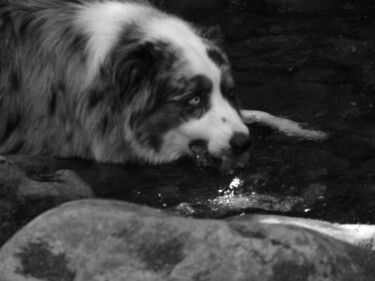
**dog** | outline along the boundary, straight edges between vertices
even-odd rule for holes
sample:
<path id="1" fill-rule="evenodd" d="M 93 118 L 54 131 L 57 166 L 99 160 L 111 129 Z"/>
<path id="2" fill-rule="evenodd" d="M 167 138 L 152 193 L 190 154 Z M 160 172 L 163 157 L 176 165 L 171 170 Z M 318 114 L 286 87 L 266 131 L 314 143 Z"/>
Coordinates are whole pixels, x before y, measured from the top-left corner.
<path id="1" fill-rule="evenodd" d="M 212 30 L 199 29 L 178 17 L 157 9 L 147 1 L 120 0 L 0 0 L 0 154 L 13 153 L 36 155 L 48 155 L 65 158 L 75 157 L 113 163 L 140 162 L 156 164 L 170 162 L 186 156 L 195 156 L 194 146 L 204 146 L 206 153 L 216 159 L 247 159 L 250 142 L 249 128 L 244 124 L 237 97 L 234 91 L 234 83 L 228 58 L 220 46 L 220 40 Z"/>

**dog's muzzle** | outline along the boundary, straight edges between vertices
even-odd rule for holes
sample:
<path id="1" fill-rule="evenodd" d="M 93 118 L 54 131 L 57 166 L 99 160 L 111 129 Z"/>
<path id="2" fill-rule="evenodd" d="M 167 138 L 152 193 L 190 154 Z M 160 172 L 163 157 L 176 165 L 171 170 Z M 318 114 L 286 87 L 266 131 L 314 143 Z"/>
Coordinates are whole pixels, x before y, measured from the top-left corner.
<path id="1" fill-rule="evenodd" d="M 239 155 L 247 151 L 249 148 L 251 144 L 251 141 L 249 136 L 243 133 L 234 133 L 230 140 L 229 144 L 230 144 L 231 153 L 235 155 Z"/>
<path id="2" fill-rule="evenodd" d="M 249 157 L 249 150 L 251 143 L 251 139 L 248 134 L 240 133 L 234 133 L 229 142 L 229 148 L 225 150 L 224 149 L 220 155 L 211 155 L 208 150 L 208 142 L 204 140 L 196 140 L 191 142 L 189 146 L 199 166 L 220 166 L 222 171 L 231 171 L 236 168 L 245 166 L 247 161 Z"/>

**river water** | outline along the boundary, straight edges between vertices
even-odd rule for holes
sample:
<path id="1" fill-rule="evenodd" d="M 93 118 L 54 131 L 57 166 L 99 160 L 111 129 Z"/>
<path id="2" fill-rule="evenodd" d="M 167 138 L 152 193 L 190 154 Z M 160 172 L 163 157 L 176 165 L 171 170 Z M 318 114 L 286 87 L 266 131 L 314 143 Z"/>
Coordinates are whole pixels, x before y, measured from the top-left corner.
<path id="1" fill-rule="evenodd" d="M 256 126 L 250 127 L 253 139 L 249 166 L 232 174 L 222 174 L 213 168 L 199 168 L 190 160 L 159 166 L 125 165 L 103 165 L 85 161 L 60 161 L 60 167 L 74 169 L 93 187 L 98 197 L 119 199 L 164 209 L 170 212 L 192 217 L 220 218 L 248 213 L 273 213 L 313 218 L 342 223 L 375 223 L 375 116 L 374 106 L 375 90 L 375 12 L 370 10 L 349 8 L 342 11 L 308 14 L 260 15 L 250 13 L 246 10 L 221 10 L 212 15 L 195 14 L 193 20 L 204 25 L 219 24 L 225 37 L 225 48 L 231 59 L 237 84 L 237 92 L 245 109 L 262 110 L 300 122 L 306 126 L 328 132 L 331 138 L 323 142 L 305 141 L 284 136 L 267 128 Z"/>

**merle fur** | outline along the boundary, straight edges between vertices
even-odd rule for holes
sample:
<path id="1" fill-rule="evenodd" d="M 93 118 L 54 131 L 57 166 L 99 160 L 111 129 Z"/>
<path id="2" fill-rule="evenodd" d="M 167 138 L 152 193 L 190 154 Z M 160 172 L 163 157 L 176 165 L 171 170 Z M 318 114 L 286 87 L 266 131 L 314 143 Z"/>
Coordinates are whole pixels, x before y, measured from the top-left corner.
<path id="1" fill-rule="evenodd" d="M 83 88 L 88 57 L 87 49 L 89 38 L 72 27 L 76 9 L 74 5 L 100 0 L 29 0 L 0 0 L 0 153 L 48 154 L 61 157 L 95 158 L 94 147 L 101 147 L 103 157 L 99 160 L 114 162 L 141 160 L 134 152 L 128 139 L 124 138 L 124 123 L 129 122 L 129 127 L 133 130 L 136 141 L 147 149 L 158 151 L 161 147 L 163 134 L 176 127 L 190 118 L 200 118 L 210 107 L 208 100 L 210 86 L 205 77 L 185 77 L 180 70 L 184 68 L 184 62 L 179 59 L 180 51 L 169 43 L 161 40 L 146 41 L 137 24 L 124 26 L 117 44 L 111 51 L 94 80 L 87 87 Z M 208 56 L 220 66 L 227 63 L 216 44 L 208 38 L 213 34 L 207 33 Z M 186 104 L 186 100 L 198 93 L 203 100 L 202 107 L 191 109 Z M 136 1 L 145 5 L 148 1 Z"/>

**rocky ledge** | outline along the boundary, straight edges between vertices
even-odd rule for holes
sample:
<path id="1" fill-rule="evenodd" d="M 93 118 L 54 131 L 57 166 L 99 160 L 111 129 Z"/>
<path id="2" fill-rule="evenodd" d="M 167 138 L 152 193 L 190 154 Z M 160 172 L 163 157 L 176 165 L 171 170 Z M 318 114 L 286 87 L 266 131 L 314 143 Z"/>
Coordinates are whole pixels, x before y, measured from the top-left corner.
<path id="1" fill-rule="evenodd" d="M 66 203 L 43 214 L 30 223 L 5 244 L 0 252 L 0 280 L 5 281 L 47 280 L 78 281 L 109 280 L 113 281 L 180 280 L 204 281 L 271 280 L 285 281 L 296 280 L 373 280 L 375 273 L 373 265 L 375 259 L 365 250 L 322 234 L 307 229 L 273 221 L 268 216 L 268 223 L 263 216 L 250 216 L 243 218 L 223 221 L 190 219 L 169 215 L 159 210 L 121 202 L 89 199 Z M 335 232 L 334 227 L 330 229 Z"/>

